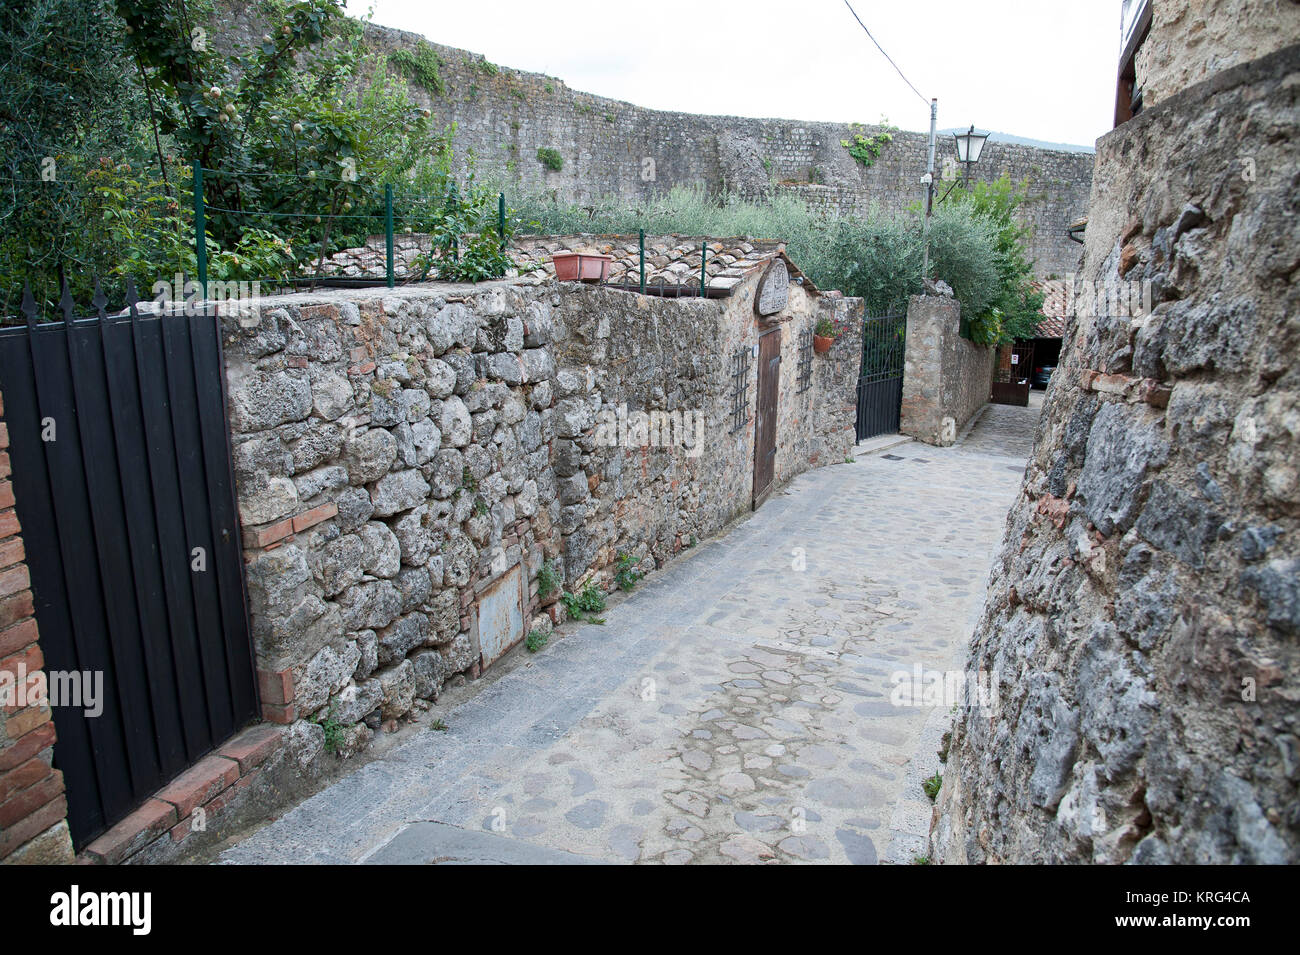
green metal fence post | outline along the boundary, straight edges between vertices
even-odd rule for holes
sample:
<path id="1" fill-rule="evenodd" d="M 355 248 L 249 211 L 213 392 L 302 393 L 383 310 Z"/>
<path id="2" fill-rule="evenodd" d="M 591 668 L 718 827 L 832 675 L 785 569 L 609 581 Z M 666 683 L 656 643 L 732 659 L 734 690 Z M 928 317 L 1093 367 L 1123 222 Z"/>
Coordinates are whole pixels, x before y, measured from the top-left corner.
<path id="1" fill-rule="evenodd" d="M 386 249 L 386 283 L 389 288 L 393 288 L 395 283 L 394 266 L 394 228 L 393 205 L 393 189 L 391 184 L 385 184 L 385 227 Z"/>
<path id="2" fill-rule="evenodd" d="M 640 293 L 645 295 L 646 287 L 645 248 L 645 229 L 640 229 L 639 234 L 640 270 Z"/>
<path id="3" fill-rule="evenodd" d="M 195 232 L 195 248 L 201 297 L 203 301 L 207 301 L 207 269 L 205 204 L 203 180 L 203 170 L 199 160 L 194 160 L 193 165 L 194 224 Z"/>
<path id="4" fill-rule="evenodd" d="M 449 213 L 456 209 L 459 197 L 456 183 L 453 181 L 448 187 L 446 202 L 446 211 Z M 452 236 L 453 256 L 453 261 L 459 262 L 459 235 Z"/>
<path id="5" fill-rule="evenodd" d="M 500 240 L 504 245 L 505 237 L 505 198 L 503 192 L 499 194 L 498 205 L 498 231 Z"/>
<path id="6" fill-rule="evenodd" d="M 706 292 L 705 293 L 707 279 L 705 266 L 707 261 L 707 241 L 702 242 L 702 249 L 701 274 L 700 279 L 701 283 L 700 290 L 700 296 L 705 298 Z"/>

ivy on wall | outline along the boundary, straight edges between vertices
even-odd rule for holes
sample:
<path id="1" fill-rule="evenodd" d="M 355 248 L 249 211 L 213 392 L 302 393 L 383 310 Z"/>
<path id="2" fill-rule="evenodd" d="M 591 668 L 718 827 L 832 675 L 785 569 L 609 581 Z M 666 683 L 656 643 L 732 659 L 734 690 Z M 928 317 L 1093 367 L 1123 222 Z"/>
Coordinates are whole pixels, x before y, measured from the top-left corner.
<path id="1" fill-rule="evenodd" d="M 893 141 L 894 135 L 899 129 L 882 120 L 881 131 L 869 138 L 856 130 L 861 128 L 858 124 L 852 124 L 853 135 L 851 140 L 841 140 L 841 145 L 847 149 L 852 157 L 865 168 L 870 168 L 879 157 L 884 147 Z"/>
<path id="2" fill-rule="evenodd" d="M 425 87 L 429 91 L 440 95 L 445 92 L 445 84 L 440 71 L 442 62 L 430 43 L 420 40 L 414 50 L 407 48 L 398 49 L 388 55 L 388 62 L 410 79 Z"/>

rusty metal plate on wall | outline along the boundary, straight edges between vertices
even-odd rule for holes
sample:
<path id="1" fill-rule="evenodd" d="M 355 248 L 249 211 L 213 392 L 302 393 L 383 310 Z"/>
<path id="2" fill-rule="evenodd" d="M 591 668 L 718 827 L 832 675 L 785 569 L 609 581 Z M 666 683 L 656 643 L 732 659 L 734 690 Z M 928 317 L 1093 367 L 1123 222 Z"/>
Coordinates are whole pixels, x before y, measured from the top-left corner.
<path id="1" fill-rule="evenodd" d="M 521 583 L 522 579 L 521 565 L 516 565 L 478 598 L 478 630 L 482 664 L 485 668 L 501 656 L 524 636 Z"/>
<path id="2" fill-rule="evenodd" d="M 776 257 L 771 263 L 760 280 L 755 299 L 755 311 L 760 316 L 769 316 L 779 313 L 787 307 L 789 299 L 789 274 L 787 265 L 782 258 Z"/>

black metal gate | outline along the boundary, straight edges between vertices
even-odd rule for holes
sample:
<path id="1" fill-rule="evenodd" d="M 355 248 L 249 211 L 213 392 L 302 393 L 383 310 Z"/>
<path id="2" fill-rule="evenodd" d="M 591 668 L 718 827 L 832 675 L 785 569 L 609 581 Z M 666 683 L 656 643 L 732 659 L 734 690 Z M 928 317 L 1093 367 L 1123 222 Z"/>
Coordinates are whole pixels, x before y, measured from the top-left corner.
<path id="1" fill-rule="evenodd" d="M 879 435 L 897 432 L 899 427 L 902 395 L 906 326 L 906 314 L 887 314 L 882 316 L 867 318 L 864 325 L 863 356 L 857 390 L 856 437 L 858 441 Z"/>
<path id="2" fill-rule="evenodd" d="M 61 321 L 37 325 L 30 297 L 24 299 L 26 325 L 0 328 L 0 375 L 16 496 L 47 671 L 103 673 L 103 713 L 89 716 L 83 708 L 55 707 L 55 766 L 64 772 L 73 842 L 79 848 L 132 811 L 145 798 L 255 717 L 258 707 L 233 486 L 219 328 L 215 315 L 139 315 L 132 301 L 127 316 L 109 317 L 98 294 L 96 318 L 76 319 L 65 287 Z"/>

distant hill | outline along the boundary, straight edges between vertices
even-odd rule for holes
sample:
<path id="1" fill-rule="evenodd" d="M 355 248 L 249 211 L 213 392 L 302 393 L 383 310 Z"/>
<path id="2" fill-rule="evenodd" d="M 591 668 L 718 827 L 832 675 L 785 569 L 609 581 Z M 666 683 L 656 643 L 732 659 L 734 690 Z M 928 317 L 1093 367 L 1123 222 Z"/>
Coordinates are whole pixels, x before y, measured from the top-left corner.
<path id="1" fill-rule="evenodd" d="M 1095 147 L 1080 145 L 1050 142 L 993 131 L 990 135 L 990 142 L 995 142 L 1020 145 L 1045 150 L 1060 151 L 1085 154 L 1095 154 Z M 948 136 L 969 130 L 969 126 L 957 128 L 944 129 L 937 131 L 940 136 Z"/>

